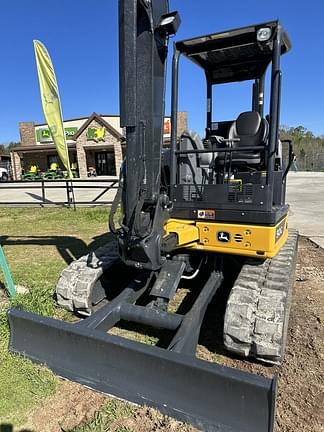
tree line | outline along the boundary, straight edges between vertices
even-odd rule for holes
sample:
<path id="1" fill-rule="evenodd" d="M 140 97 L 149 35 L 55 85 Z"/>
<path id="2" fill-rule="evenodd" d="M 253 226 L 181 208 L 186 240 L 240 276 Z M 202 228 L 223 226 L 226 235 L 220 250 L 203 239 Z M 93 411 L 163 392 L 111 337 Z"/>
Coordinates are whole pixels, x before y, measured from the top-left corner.
<path id="1" fill-rule="evenodd" d="M 20 142 L 16 142 L 12 141 L 8 143 L 4 143 L 0 144 L 0 155 L 8 155 L 11 150 L 15 148 L 20 146 Z"/>
<path id="2" fill-rule="evenodd" d="M 281 126 L 280 131 L 280 139 L 292 139 L 293 151 L 296 154 L 298 169 L 302 171 L 324 171 L 324 135 L 316 136 L 313 133 L 302 126 L 293 127 L 285 126 Z"/>

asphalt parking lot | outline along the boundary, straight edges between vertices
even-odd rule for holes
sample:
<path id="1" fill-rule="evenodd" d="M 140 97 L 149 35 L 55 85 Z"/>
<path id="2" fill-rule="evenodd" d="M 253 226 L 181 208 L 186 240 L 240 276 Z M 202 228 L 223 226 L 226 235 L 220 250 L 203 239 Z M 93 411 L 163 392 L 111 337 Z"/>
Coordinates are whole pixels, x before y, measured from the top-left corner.
<path id="1" fill-rule="evenodd" d="M 286 201 L 290 204 L 289 221 L 290 227 L 298 229 L 300 234 L 306 236 L 319 245 L 324 248 L 324 172 L 291 172 L 288 174 L 287 187 L 287 197 Z M 0 206 L 12 205 L 19 202 L 26 206 L 44 203 L 45 206 L 56 205 L 67 201 L 66 182 L 61 182 L 46 182 L 47 187 L 44 193 L 41 182 L 36 182 L 24 183 L 22 189 L 14 189 L 18 185 L 14 183 L 0 183 Z M 79 182 L 75 180 L 74 195 L 77 203 L 90 203 L 87 205 L 102 205 L 106 202 L 112 201 L 116 192 L 116 177 L 109 177 L 92 180 Z M 42 199 L 45 193 L 45 200 Z"/>

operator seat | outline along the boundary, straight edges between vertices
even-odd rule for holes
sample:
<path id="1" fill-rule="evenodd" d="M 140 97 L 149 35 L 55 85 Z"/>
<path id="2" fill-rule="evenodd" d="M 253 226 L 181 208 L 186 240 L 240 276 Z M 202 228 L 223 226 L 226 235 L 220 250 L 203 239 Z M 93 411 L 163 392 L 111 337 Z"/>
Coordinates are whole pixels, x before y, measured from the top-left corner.
<path id="1" fill-rule="evenodd" d="M 228 144 L 233 148 L 244 149 L 244 147 L 257 146 L 266 146 L 269 130 L 268 121 L 261 117 L 259 113 L 255 111 L 242 112 L 231 126 L 229 132 L 229 140 L 234 139 L 239 139 L 239 141 L 233 141 Z M 264 159 L 264 151 L 257 151 L 250 150 L 246 151 L 236 151 L 232 153 L 232 164 L 239 165 L 251 164 L 256 165 L 260 164 L 262 159 Z M 224 152 L 222 157 L 224 160 Z M 226 159 L 230 159 L 228 155 Z"/>
<path id="2" fill-rule="evenodd" d="M 209 151 L 208 153 L 196 153 L 181 155 L 179 159 L 180 183 L 192 183 L 199 184 L 203 183 L 203 179 L 207 178 L 212 164 L 213 159 L 218 155 Z M 187 130 L 182 133 L 180 140 L 180 150 L 206 150 L 200 137 L 195 131 Z"/>

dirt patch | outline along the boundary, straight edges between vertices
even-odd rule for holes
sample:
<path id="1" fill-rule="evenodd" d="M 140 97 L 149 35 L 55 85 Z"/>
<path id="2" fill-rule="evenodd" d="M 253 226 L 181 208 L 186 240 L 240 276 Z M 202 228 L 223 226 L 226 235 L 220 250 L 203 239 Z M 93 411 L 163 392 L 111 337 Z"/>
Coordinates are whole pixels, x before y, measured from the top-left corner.
<path id="1" fill-rule="evenodd" d="M 137 408 L 133 415 L 129 417 L 120 418 L 110 424 L 108 429 L 104 429 L 110 432 L 128 431 L 145 432 L 194 432 L 197 430 L 189 425 L 179 422 L 172 418 L 165 416 L 158 411 L 147 407 Z"/>
<path id="2" fill-rule="evenodd" d="M 92 419 L 94 415 L 108 398 L 104 395 L 93 391 L 77 384 L 62 380 L 58 390 L 55 395 L 45 400 L 35 409 L 30 413 L 29 420 L 25 425 L 17 430 L 26 429 L 35 432 L 62 432 L 70 430 L 81 423 L 85 423 Z"/>
<path id="3" fill-rule="evenodd" d="M 275 432 L 324 432 L 323 401 L 323 352 L 324 288 L 324 251 L 303 237 L 299 244 L 298 262 L 291 310 L 287 348 L 283 365 L 270 367 L 262 364 L 255 364 L 249 361 L 231 357 L 224 351 L 221 341 L 221 326 L 215 310 L 206 317 L 208 322 L 204 324 L 197 352 L 198 356 L 208 361 L 217 361 L 225 365 L 265 376 L 279 375 L 279 383 Z M 94 416 L 94 412 L 110 399 L 76 384 L 64 382 L 55 396 L 41 405 L 31 416 L 27 427 L 34 432 L 60 432 L 68 430 L 77 425 L 85 423 Z M 128 416 L 119 418 L 110 425 L 108 431 L 123 430 L 141 432 L 192 432 L 197 429 L 164 416 L 155 410 L 145 407 L 136 409 Z M 220 305 L 217 312 L 221 312 L 224 305 Z"/>
<path id="4" fill-rule="evenodd" d="M 295 282 L 292 301 L 285 359 L 282 366 L 269 366 L 253 363 L 247 360 L 232 358 L 219 347 L 215 346 L 219 354 L 219 361 L 227 366 L 270 377 L 277 373 L 279 378 L 276 419 L 276 432 L 324 432 L 323 395 L 323 360 L 324 356 L 323 343 L 324 331 L 323 327 L 324 313 L 324 251 L 305 238 L 300 238 Z M 213 361 L 215 354 L 208 350 L 200 348 L 200 354 L 204 359 Z"/>
<path id="5" fill-rule="evenodd" d="M 299 257 L 297 265 L 296 279 L 289 325 L 288 345 L 284 362 L 282 368 L 277 368 L 276 372 L 279 374 L 279 387 L 277 417 L 277 431 L 284 432 L 302 431 L 307 432 L 319 432 L 324 430 L 323 404 L 324 400 L 323 385 L 323 366 L 324 352 L 323 348 L 324 330 L 323 326 L 324 312 L 324 251 L 305 239 L 301 239 L 299 246 Z"/>

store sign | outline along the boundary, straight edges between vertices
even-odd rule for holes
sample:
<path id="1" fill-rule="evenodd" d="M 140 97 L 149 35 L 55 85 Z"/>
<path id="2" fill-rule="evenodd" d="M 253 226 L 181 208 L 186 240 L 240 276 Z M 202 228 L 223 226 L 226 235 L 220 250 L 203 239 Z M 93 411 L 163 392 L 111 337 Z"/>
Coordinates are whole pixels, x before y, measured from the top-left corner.
<path id="1" fill-rule="evenodd" d="M 97 142 L 101 141 L 105 141 L 104 140 L 106 132 L 105 126 L 100 128 L 88 128 L 87 133 L 87 139 L 89 140 L 93 140 Z"/>
<path id="2" fill-rule="evenodd" d="M 169 136 L 171 133 L 171 120 L 169 119 L 164 119 L 164 123 L 163 134 Z"/>
<path id="3" fill-rule="evenodd" d="M 38 129 L 36 130 L 36 134 L 37 142 L 51 142 L 53 141 L 51 133 L 49 129 L 47 128 L 41 128 L 43 129 Z M 64 128 L 66 138 L 69 139 L 73 138 L 78 129 L 77 127 L 67 127 L 69 128 Z"/>

